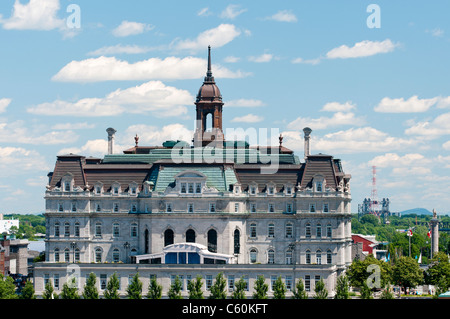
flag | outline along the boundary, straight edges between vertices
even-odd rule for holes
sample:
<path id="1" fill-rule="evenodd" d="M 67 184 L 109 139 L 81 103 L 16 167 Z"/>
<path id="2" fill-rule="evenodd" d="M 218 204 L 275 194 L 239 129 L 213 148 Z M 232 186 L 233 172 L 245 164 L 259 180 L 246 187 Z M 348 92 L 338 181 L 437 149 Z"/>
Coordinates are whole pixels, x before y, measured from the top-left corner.
<path id="1" fill-rule="evenodd" d="M 418 263 L 421 264 L 422 262 L 422 254 L 421 252 L 418 260 Z"/>
<path id="2" fill-rule="evenodd" d="M 407 236 L 409 236 L 409 237 L 413 236 L 412 229 L 409 229 L 407 232 Z"/>
<path id="3" fill-rule="evenodd" d="M 431 238 L 431 230 L 429 230 L 427 234 L 428 237 Z"/>

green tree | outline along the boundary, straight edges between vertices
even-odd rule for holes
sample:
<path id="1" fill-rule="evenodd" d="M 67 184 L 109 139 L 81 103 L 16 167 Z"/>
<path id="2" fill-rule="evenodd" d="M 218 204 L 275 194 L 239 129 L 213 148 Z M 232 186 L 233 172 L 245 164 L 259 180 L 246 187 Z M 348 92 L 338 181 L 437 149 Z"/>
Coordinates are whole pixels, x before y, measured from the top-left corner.
<path id="1" fill-rule="evenodd" d="M 450 264 L 448 256 L 443 252 L 438 252 L 433 258 L 430 266 L 425 273 L 425 279 L 427 284 L 437 285 L 443 277 L 447 282 L 447 286 L 450 286 Z"/>
<path id="2" fill-rule="evenodd" d="M 45 288 L 43 294 L 43 299 L 57 299 L 58 296 L 54 293 L 54 290 L 53 285 L 51 280 L 48 280 L 47 285 L 46 283 Z"/>
<path id="3" fill-rule="evenodd" d="M 142 283 L 139 279 L 139 273 L 136 273 L 133 277 L 132 281 L 130 283 L 127 288 L 127 298 L 130 299 L 142 299 Z"/>
<path id="4" fill-rule="evenodd" d="M 83 290 L 82 295 L 84 299 L 99 299 L 99 294 L 96 285 L 96 276 L 94 273 L 90 273 Z"/>
<path id="5" fill-rule="evenodd" d="M 265 279 L 263 275 L 259 275 L 255 283 L 254 291 L 253 295 L 253 299 L 267 299 L 268 284 L 265 283 Z"/>
<path id="6" fill-rule="evenodd" d="M 243 276 L 235 283 L 235 288 L 231 296 L 232 299 L 246 299 L 245 292 L 247 285 L 245 280 Z"/>
<path id="7" fill-rule="evenodd" d="M 182 299 L 181 293 L 182 283 L 178 276 L 176 276 L 174 281 L 171 285 L 169 289 L 168 295 L 169 299 Z"/>
<path id="8" fill-rule="evenodd" d="M 104 295 L 105 299 L 119 299 L 119 294 L 118 292 L 120 285 L 118 278 L 116 273 L 114 271 L 114 273 L 109 279 L 107 283 L 106 288 L 104 292 Z"/>
<path id="9" fill-rule="evenodd" d="M 76 286 L 76 278 L 74 277 L 70 279 L 70 281 L 63 284 L 63 288 L 61 293 L 60 296 L 61 299 L 79 299 L 80 297 L 78 294 L 78 289 Z"/>
<path id="10" fill-rule="evenodd" d="M 370 254 L 362 261 L 358 259 L 354 260 L 347 270 L 347 275 L 351 286 L 360 288 L 365 283 L 366 283 L 368 278 L 372 275 L 375 270 L 370 271 L 371 268 L 368 266 L 374 265 L 378 265 L 380 272 L 380 283 L 381 287 L 376 287 L 379 288 L 384 287 L 391 279 L 391 275 L 392 271 L 390 265 L 383 261 L 378 260 Z"/>
<path id="11" fill-rule="evenodd" d="M 387 286 L 382 292 L 380 296 L 380 299 L 394 299 L 394 295 L 391 290 L 389 283 Z"/>
<path id="12" fill-rule="evenodd" d="M 393 268 L 392 278 L 394 283 L 404 288 L 405 292 L 407 288 L 412 288 L 423 282 L 423 272 L 420 268 L 418 264 L 413 258 L 409 257 L 403 257 L 405 256 L 399 258 Z"/>
<path id="13" fill-rule="evenodd" d="M 226 281 L 224 277 L 222 272 L 221 272 L 216 276 L 214 284 L 211 287 L 210 291 L 211 293 L 209 297 L 211 299 L 225 299 L 227 298 L 226 287 Z"/>
<path id="14" fill-rule="evenodd" d="M 196 279 L 194 280 L 190 280 L 188 283 L 189 299 L 204 299 L 202 289 L 203 284 L 201 275 L 197 275 Z"/>
<path id="15" fill-rule="evenodd" d="M 16 288 L 14 284 L 14 280 L 10 277 L 8 276 L 5 278 L 1 273 L 0 275 L 0 299 L 17 299 L 18 296 L 15 293 Z"/>
<path id="16" fill-rule="evenodd" d="M 373 299 L 372 295 L 372 291 L 369 287 L 366 282 L 363 282 L 363 283 L 360 288 L 360 298 L 363 299 Z"/>
<path id="17" fill-rule="evenodd" d="M 315 294 L 314 298 L 317 299 L 327 299 L 328 295 L 328 291 L 325 286 L 325 284 L 322 278 L 316 283 L 315 288 Z"/>
<path id="18" fill-rule="evenodd" d="M 448 286 L 446 277 L 442 277 L 438 282 L 436 285 L 436 289 L 435 293 L 433 297 L 433 299 L 438 299 L 439 295 L 448 291 L 449 286 Z"/>
<path id="19" fill-rule="evenodd" d="M 149 285 L 147 296 L 148 299 L 161 299 L 162 295 L 162 286 L 157 283 L 156 278 L 152 278 Z"/>
<path id="20" fill-rule="evenodd" d="M 27 280 L 21 292 L 20 299 L 36 299 L 34 287 L 31 281 Z"/>
<path id="21" fill-rule="evenodd" d="M 294 288 L 293 297 L 295 299 L 308 299 L 308 295 L 306 291 L 305 290 L 304 284 L 302 278 L 300 278 Z"/>
<path id="22" fill-rule="evenodd" d="M 336 289 L 336 293 L 334 297 L 336 299 L 349 299 L 349 282 L 348 278 L 344 273 L 337 278 Z"/>
<path id="23" fill-rule="evenodd" d="M 287 291 L 286 286 L 282 280 L 281 276 L 279 276 L 276 280 L 274 284 L 273 291 L 274 289 L 274 299 L 285 299 L 285 295 Z"/>

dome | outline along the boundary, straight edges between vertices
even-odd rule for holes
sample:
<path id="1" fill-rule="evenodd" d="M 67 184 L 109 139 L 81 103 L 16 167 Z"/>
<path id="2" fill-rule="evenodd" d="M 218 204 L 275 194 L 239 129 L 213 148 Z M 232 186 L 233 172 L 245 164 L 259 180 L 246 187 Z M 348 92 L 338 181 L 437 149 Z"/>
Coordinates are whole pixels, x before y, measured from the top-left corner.
<path id="1" fill-rule="evenodd" d="M 208 66 L 206 75 L 203 83 L 198 92 L 196 99 L 196 103 L 201 102 L 215 102 L 222 103 L 222 98 L 221 93 L 218 87 L 215 82 L 213 75 L 212 77 L 211 65 L 211 61 L 210 46 L 208 46 Z"/>

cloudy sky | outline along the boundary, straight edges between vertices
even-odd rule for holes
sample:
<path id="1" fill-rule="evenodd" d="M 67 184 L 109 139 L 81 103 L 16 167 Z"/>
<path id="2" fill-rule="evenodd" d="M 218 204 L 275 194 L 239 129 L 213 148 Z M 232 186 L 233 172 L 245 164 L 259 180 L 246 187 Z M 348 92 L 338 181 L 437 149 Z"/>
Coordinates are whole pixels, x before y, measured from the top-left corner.
<path id="1" fill-rule="evenodd" d="M 255 1 L 169 1 L 1 0 L 0 6 L 0 213 L 44 211 L 43 198 L 48 172 L 52 171 L 58 154 L 75 153 L 87 156 L 103 156 L 107 150 L 105 129 L 111 126 L 116 129 L 116 153 L 133 146 L 136 133 L 140 136 L 140 145 L 158 145 L 169 139 L 191 139 L 194 126 L 194 100 L 206 70 L 207 46 L 212 45 L 213 72 L 225 102 L 223 126 L 230 129 L 277 129 L 285 137 L 283 143 L 303 158 L 303 127 L 312 127 L 311 152 L 329 154 L 341 159 L 346 172 L 352 174 L 352 211 L 357 212 L 358 203 L 371 194 L 372 164 L 377 166 L 378 198 L 390 197 L 392 211 L 421 207 L 441 213 L 450 213 L 450 41 L 449 2 L 445 1 Z"/>

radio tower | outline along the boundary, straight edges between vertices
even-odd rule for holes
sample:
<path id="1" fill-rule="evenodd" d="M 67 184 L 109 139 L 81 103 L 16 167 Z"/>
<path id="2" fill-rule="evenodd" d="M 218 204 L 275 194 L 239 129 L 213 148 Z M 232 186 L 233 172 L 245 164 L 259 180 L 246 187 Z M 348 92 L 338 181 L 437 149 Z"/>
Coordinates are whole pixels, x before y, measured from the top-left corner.
<path id="1" fill-rule="evenodd" d="M 378 215 L 379 211 L 379 203 L 377 197 L 376 178 L 376 166 L 372 166 L 372 190 L 371 197 L 372 195 L 371 202 L 371 213 L 377 215 Z"/>

